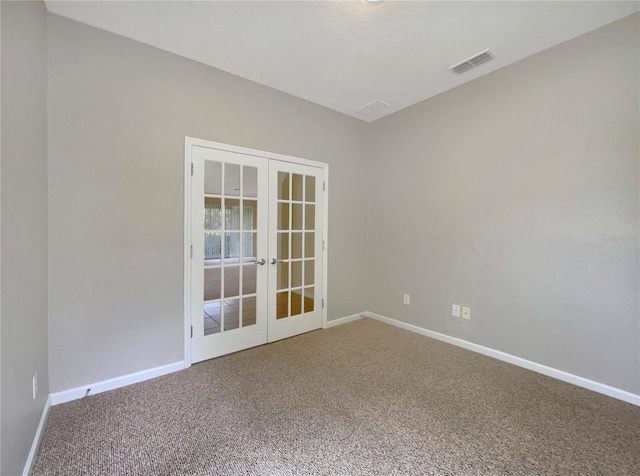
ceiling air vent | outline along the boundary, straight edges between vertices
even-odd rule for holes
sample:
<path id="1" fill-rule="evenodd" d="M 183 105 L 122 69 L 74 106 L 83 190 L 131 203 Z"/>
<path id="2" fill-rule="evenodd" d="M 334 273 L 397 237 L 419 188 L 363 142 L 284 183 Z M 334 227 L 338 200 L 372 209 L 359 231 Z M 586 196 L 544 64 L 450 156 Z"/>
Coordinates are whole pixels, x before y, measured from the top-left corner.
<path id="1" fill-rule="evenodd" d="M 461 74 L 495 58 L 495 54 L 489 50 L 486 50 L 453 66 L 449 70 L 455 73 Z"/>

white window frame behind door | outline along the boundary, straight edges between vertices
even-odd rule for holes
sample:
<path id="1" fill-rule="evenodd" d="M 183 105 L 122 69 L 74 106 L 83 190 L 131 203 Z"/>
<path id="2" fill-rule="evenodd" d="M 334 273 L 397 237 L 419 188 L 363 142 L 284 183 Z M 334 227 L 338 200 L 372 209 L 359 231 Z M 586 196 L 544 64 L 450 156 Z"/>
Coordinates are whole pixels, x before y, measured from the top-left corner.
<path id="1" fill-rule="evenodd" d="M 184 184 L 184 295 L 184 368 L 191 367 L 191 302 L 190 298 L 191 280 L 191 177 L 192 150 L 195 146 L 236 153 L 297 164 L 320 168 L 324 169 L 323 218 L 323 286 L 321 299 L 324 304 L 321 314 L 323 330 L 327 328 L 327 311 L 328 307 L 327 292 L 328 264 L 328 218 L 329 164 L 306 159 L 253 149 L 186 136 L 185 141 Z"/>

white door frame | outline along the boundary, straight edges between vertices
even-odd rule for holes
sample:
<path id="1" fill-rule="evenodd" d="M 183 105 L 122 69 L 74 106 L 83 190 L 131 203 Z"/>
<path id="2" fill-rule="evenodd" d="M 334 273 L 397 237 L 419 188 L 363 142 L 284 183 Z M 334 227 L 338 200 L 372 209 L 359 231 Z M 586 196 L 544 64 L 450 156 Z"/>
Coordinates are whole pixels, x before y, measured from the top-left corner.
<path id="1" fill-rule="evenodd" d="M 232 145 L 185 136 L 184 185 L 184 241 L 183 246 L 184 258 L 184 368 L 191 367 L 191 247 L 191 176 L 192 148 L 195 146 L 230 152 L 320 168 L 324 169 L 323 218 L 323 240 L 325 245 L 323 252 L 323 275 L 322 294 L 321 298 L 324 305 L 322 309 L 322 329 L 327 328 L 327 311 L 328 307 L 327 292 L 328 264 L 328 199 L 329 183 L 328 179 L 329 165 L 326 163 Z"/>

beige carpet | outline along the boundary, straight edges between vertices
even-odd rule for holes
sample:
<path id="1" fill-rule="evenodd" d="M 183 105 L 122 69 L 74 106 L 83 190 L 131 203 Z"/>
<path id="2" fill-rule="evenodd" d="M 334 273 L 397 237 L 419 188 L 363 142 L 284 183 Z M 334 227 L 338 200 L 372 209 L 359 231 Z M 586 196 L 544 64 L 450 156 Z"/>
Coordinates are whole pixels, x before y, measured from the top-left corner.
<path id="1" fill-rule="evenodd" d="M 640 475 L 640 408 L 467 351 L 368 319 L 341 326 L 307 334 L 201 363 L 187 370 L 52 408 L 33 472 L 38 475 L 363 475 L 454 474 L 469 475 L 528 474 L 581 475 L 591 474 Z"/>

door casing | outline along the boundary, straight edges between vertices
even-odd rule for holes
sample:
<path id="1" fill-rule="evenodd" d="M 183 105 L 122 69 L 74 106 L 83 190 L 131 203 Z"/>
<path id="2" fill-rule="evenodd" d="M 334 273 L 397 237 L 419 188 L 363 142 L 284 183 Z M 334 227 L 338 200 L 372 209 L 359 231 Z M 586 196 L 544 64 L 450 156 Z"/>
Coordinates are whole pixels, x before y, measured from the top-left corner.
<path id="1" fill-rule="evenodd" d="M 195 146 L 248 155 L 268 159 L 321 168 L 324 170 L 324 181 L 323 185 L 324 191 L 322 195 L 323 205 L 323 234 L 322 238 L 324 245 L 322 264 L 322 293 L 321 297 L 323 305 L 321 310 L 322 328 L 327 328 L 327 311 L 328 307 L 327 292 L 328 251 L 329 247 L 328 234 L 328 199 L 329 183 L 328 179 L 329 165 L 321 162 L 227 144 L 185 136 L 184 186 L 184 293 L 183 297 L 184 307 L 184 368 L 191 367 L 191 267 L 192 263 L 191 256 L 191 247 L 192 243 L 191 230 L 191 174 L 192 150 Z"/>

